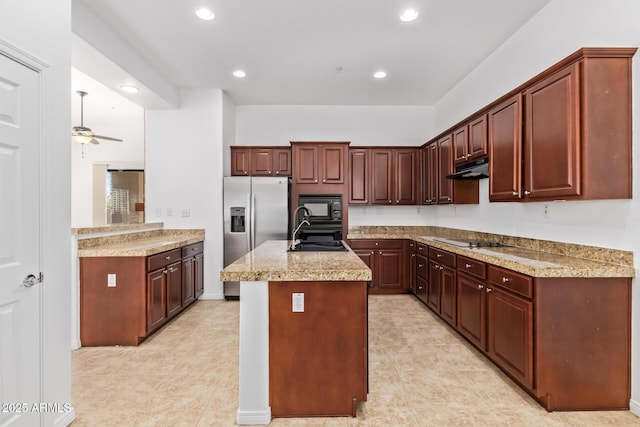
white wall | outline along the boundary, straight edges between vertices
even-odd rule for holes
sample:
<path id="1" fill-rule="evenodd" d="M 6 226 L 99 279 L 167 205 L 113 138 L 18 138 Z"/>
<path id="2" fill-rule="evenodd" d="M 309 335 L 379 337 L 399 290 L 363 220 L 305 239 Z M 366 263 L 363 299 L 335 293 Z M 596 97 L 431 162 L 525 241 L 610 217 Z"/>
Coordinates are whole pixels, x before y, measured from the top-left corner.
<path id="1" fill-rule="evenodd" d="M 72 180 L 72 227 L 81 227 L 102 224 L 93 224 L 93 163 L 133 162 L 143 164 L 145 158 L 144 109 L 76 69 L 71 69 L 72 87 L 71 95 L 72 119 L 69 128 L 80 125 L 80 98 L 75 91 L 81 90 L 89 93 L 84 100 L 84 125 L 92 129 L 96 134 L 115 137 L 123 140 L 123 142 L 100 140 L 100 145 L 88 144 L 84 146 L 76 143 L 71 144 Z"/>
<path id="2" fill-rule="evenodd" d="M 41 166 L 42 176 L 42 264 L 45 280 L 41 287 L 43 306 L 41 311 L 43 352 L 42 377 L 43 402 L 60 404 L 71 402 L 70 377 L 70 261 L 70 187 L 70 148 L 69 125 L 71 116 L 70 107 L 70 28 L 71 0 L 3 0 L 0 15 L 0 43 L 5 44 L 27 56 L 46 63 L 42 76 L 42 95 L 43 145 Z M 68 425 L 74 417 L 73 413 L 44 413 L 44 425 Z M 34 159 L 34 167 L 38 167 L 37 159 Z"/>
<path id="3" fill-rule="evenodd" d="M 146 196 L 145 213 L 147 222 L 163 221 L 166 228 L 205 228 L 205 281 L 204 298 L 222 298 L 223 294 L 219 273 L 223 266 L 222 212 L 223 124 L 223 91 L 216 89 L 181 89 L 179 93 L 180 103 L 179 109 L 169 110 L 146 110 Z M 189 216 L 182 216 L 185 209 L 190 211 Z"/>
<path id="4" fill-rule="evenodd" d="M 322 106 L 300 105 L 244 105 L 236 107 L 237 145 L 289 145 L 289 141 L 351 141 L 351 146 L 362 146 L 403 145 L 418 146 L 425 142 L 428 135 L 432 134 L 433 108 L 424 106 Z"/>
<path id="5" fill-rule="evenodd" d="M 222 120 L 223 126 L 223 159 L 224 161 L 223 176 L 230 176 L 230 146 L 235 145 L 236 139 L 236 106 L 228 94 L 224 91 L 223 98 Z"/>

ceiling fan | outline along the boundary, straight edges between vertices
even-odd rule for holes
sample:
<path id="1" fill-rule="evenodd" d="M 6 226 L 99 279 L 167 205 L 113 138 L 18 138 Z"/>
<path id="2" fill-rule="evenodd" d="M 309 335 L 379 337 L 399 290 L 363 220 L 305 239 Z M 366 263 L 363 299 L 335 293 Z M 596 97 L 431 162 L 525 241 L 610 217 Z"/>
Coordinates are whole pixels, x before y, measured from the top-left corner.
<path id="1" fill-rule="evenodd" d="M 76 142 L 84 145 L 88 143 L 99 144 L 99 141 L 95 138 L 113 141 L 123 141 L 122 139 L 106 136 L 98 135 L 93 132 L 90 128 L 84 126 L 83 121 L 83 102 L 84 98 L 88 93 L 84 91 L 77 91 L 81 98 L 81 121 L 80 126 L 74 126 L 72 129 L 72 139 Z"/>

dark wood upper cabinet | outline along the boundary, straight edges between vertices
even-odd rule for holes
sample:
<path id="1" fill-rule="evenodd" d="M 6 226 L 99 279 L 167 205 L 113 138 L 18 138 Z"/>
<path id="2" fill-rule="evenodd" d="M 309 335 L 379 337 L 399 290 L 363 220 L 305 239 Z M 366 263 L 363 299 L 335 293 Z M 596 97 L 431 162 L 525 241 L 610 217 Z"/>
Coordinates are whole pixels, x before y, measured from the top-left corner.
<path id="1" fill-rule="evenodd" d="M 487 114 L 482 114 L 481 116 L 471 120 L 468 126 L 469 139 L 468 140 L 468 161 L 474 160 L 486 156 L 488 153 L 487 130 Z"/>
<path id="2" fill-rule="evenodd" d="M 531 198 L 556 198 L 580 195 L 580 157 L 581 151 L 579 129 L 580 96 L 579 81 L 579 63 L 576 63 L 532 86 L 524 92 L 525 128 L 523 152 L 524 160 L 524 195 Z"/>
<path id="3" fill-rule="evenodd" d="M 347 143 L 320 143 L 292 142 L 293 160 L 293 178 L 294 184 L 337 184 L 341 185 L 346 183 L 345 179 L 347 158 Z"/>
<path id="4" fill-rule="evenodd" d="M 489 111 L 488 118 L 489 164 L 489 197 L 490 201 L 504 201 L 519 200 L 521 192 L 521 155 L 522 123 L 521 117 L 522 105 L 522 96 L 517 94 Z"/>
<path id="5" fill-rule="evenodd" d="M 465 125 L 457 129 L 453 133 L 453 155 L 455 164 L 467 163 L 468 156 L 468 143 L 469 139 L 468 126 L 466 123 Z"/>
<path id="6" fill-rule="evenodd" d="M 369 149 L 363 148 L 354 148 L 349 150 L 349 162 L 350 176 L 351 178 L 349 184 L 349 204 L 369 204 L 369 190 L 370 186 L 369 169 Z"/>
<path id="7" fill-rule="evenodd" d="M 250 163 L 251 149 L 244 147 L 231 147 L 230 151 L 231 155 L 231 176 L 244 176 L 250 174 Z"/>
<path id="8" fill-rule="evenodd" d="M 420 161 L 418 148 L 370 148 L 351 149 L 351 192 L 352 198 L 350 203 L 359 204 L 404 205 L 414 205 L 418 203 L 419 191 L 418 176 Z"/>
<path id="9" fill-rule="evenodd" d="M 453 203 L 453 181 L 446 178 L 446 176 L 453 173 L 453 148 L 452 144 L 453 138 L 452 133 L 438 140 L 437 144 L 438 150 L 438 203 L 441 204 Z"/>
<path id="10" fill-rule="evenodd" d="M 287 147 L 263 147 L 230 147 L 231 155 L 231 176 L 291 176 L 291 149 Z"/>
<path id="11" fill-rule="evenodd" d="M 433 142 L 423 149 L 423 204 L 429 205 L 438 203 L 438 183 L 439 179 L 438 162 L 438 151 L 437 142 Z"/>

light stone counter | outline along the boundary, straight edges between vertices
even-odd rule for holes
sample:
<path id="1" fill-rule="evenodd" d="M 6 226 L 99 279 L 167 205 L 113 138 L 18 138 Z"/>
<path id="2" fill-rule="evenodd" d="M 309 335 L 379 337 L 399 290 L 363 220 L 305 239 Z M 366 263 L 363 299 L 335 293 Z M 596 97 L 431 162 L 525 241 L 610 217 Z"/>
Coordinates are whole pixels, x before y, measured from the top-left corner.
<path id="1" fill-rule="evenodd" d="M 547 277 L 551 278 L 570 277 L 592 278 L 615 277 L 635 277 L 635 270 L 633 266 L 633 253 L 629 251 L 565 243 L 523 238 L 434 227 L 393 227 L 389 226 L 377 227 L 372 226 L 351 230 L 348 235 L 348 239 L 411 239 L 447 251 L 535 277 Z M 460 240 L 500 242 L 508 247 L 464 248 L 437 241 L 437 238 Z"/>
<path id="2" fill-rule="evenodd" d="M 179 248 L 190 244 L 203 241 L 205 237 L 205 233 L 203 229 L 163 229 L 137 233 L 121 234 L 110 236 L 86 239 L 78 241 L 78 257 L 123 257 L 146 256 L 152 255 L 170 250 Z"/>
<path id="3" fill-rule="evenodd" d="M 282 240 L 265 242 L 257 248 L 220 271 L 220 281 L 242 281 L 246 282 L 265 281 L 311 281 L 315 280 L 334 281 L 371 281 L 371 271 L 361 259 L 351 250 L 340 252 L 286 252 L 291 242 Z"/>
<path id="4" fill-rule="evenodd" d="M 128 224 L 115 224 L 100 226 L 77 227 L 71 229 L 72 235 L 84 235 L 104 233 L 113 233 L 131 231 L 139 231 L 157 229 L 162 229 L 165 224 L 161 222 L 154 223 Z"/>

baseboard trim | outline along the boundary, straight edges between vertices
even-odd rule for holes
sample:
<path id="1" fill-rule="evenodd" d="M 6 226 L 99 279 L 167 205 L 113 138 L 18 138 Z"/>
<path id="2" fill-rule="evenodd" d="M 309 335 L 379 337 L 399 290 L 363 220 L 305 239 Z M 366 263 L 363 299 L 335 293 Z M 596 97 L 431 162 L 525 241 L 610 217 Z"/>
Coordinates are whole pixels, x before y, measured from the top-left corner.
<path id="1" fill-rule="evenodd" d="M 271 420 L 271 411 L 269 406 L 266 410 L 262 411 L 242 411 L 238 408 L 237 417 L 236 421 L 238 425 L 268 425 Z"/>
<path id="2" fill-rule="evenodd" d="M 68 426 L 76 419 L 75 412 L 74 408 L 70 408 L 72 409 L 68 412 L 63 413 L 60 417 L 55 420 L 53 425 L 56 427 L 66 427 Z"/>
<path id="3" fill-rule="evenodd" d="M 636 415 L 640 416 L 640 402 L 639 402 L 632 399 L 630 401 L 630 411 Z"/>
<path id="4" fill-rule="evenodd" d="M 221 293 L 203 293 L 199 298 L 199 299 L 206 300 L 219 300 L 224 299 L 224 295 Z"/>

